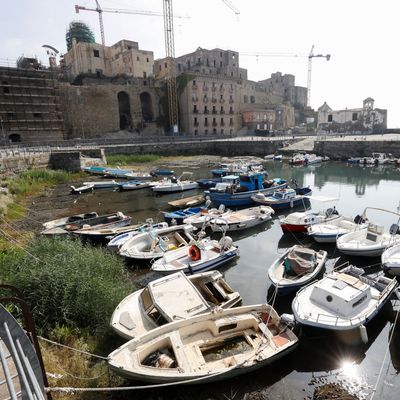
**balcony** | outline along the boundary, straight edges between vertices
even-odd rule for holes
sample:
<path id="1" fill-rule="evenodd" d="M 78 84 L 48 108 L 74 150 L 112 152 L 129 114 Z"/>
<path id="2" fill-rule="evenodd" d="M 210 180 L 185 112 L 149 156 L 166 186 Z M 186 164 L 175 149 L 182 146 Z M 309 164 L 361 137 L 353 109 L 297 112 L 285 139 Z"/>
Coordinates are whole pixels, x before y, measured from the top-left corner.
<path id="1" fill-rule="evenodd" d="M 222 121 L 220 125 L 221 127 L 225 126 L 225 123 L 223 122 Z"/>
<path id="2" fill-rule="evenodd" d="M 217 103 L 217 99 L 216 98 L 212 98 L 211 102 L 213 103 Z"/>
<path id="3" fill-rule="evenodd" d="M 208 121 L 207 123 L 206 121 L 204 124 L 205 127 L 208 127 L 209 125 Z"/>
<path id="4" fill-rule="evenodd" d="M 208 109 L 204 109 L 203 113 L 205 114 L 209 114 L 209 110 Z"/>
<path id="5" fill-rule="evenodd" d="M 234 126 L 234 122 L 232 121 L 230 121 L 229 126 Z"/>
<path id="6" fill-rule="evenodd" d="M 206 96 L 203 97 L 203 102 L 206 103 L 209 101 L 209 98 Z"/>
<path id="7" fill-rule="evenodd" d="M 212 126 L 214 127 L 217 127 L 217 122 L 212 122 Z"/>
<path id="8" fill-rule="evenodd" d="M 193 113 L 196 114 L 200 113 L 199 112 L 199 110 L 197 109 L 193 109 Z"/>
<path id="9" fill-rule="evenodd" d="M 220 99 L 219 101 L 221 104 L 225 103 L 225 100 L 224 99 Z"/>
<path id="10" fill-rule="evenodd" d="M 229 114 L 234 114 L 234 110 L 230 109 L 232 110 L 229 110 Z"/>
<path id="11" fill-rule="evenodd" d="M 194 123 L 194 127 L 198 127 L 199 126 L 199 122 L 195 121 Z"/>
<path id="12" fill-rule="evenodd" d="M 212 114 L 217 114 L 217 110 L 213 109 L 212 112 Z"/>
<path id="13" fill-rule="evenodd" d="M 197 96 L 193 96 L 192 99 L 193 102 L 197 102 L 198 101 L 198 97 Z"/>
<path id="14" fill-rule="evenodd" d="M 231 98 L 229 101 L 230 104 L 233 104 L 234 102 L 233 98 L 232 100 Z"/>
<path id="15" fill-rule="evenodd" d="M 222 110 L 221 109 L 220 114 L 225 114 L 225 112 L 226 111 Z"/>

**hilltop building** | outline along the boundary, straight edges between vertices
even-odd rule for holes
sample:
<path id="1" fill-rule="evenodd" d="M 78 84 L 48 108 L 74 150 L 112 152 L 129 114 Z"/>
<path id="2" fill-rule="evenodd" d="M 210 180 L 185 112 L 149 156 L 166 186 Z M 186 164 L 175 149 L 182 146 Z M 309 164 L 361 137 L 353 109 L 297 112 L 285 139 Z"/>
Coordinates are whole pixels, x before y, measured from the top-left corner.
<path id="1" fill-rule="evenodd" d="M 363 102 L 363 108 L 332 110 L 326 102 L 318 109 L 318 128 L 329 131 L 335 131 L 339 132 L 354 131 L 377 133 L 383 132 L 387 127 L 387 109 L 382 109 L 374 108 L 374 99 L 368 97 Z"/>

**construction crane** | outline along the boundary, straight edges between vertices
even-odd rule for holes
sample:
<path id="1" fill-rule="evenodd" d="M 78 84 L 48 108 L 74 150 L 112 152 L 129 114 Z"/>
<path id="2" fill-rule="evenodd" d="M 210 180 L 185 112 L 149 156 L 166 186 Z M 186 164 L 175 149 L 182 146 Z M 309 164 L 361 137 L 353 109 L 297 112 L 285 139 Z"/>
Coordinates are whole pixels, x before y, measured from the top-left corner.
<path id="1" fill-rule="evenodd" d="M 103 46 L 105 45 L 105 37 L 103 19 L 102 14 L 104 13 L 127 14 L 131 14 L 151 16 L 162 17 L 165 15 L 160 12 L 152 11 L 138 10 L 122 9 L 102 8 L 97 0 L 95 0 L 96 4 L 96 8 L 91 8 L 79 5 L 75 5 L 75 10 L 77 14 L 81 11 L 93 11 L 98 13 L 99 17 L 99 21 L 101 37 L 101 41 Z M 185 16 L 175 16 L 175 18 L 189 18 L 191 17 Z"/>
<path id="2" fill-rule="evenodd" d="M 312 58 L 325 58 L 328 62 L 332 56 L 329 54 L 324 55 L 320 54 L 314 54 L 314 45 L 313 45 L 309 54 L 302 54 L 274 52 L 269 53 L 251 52 L 240 52 L 240 55 L 244 56 L 269 57 L 289 57 L 308 58 L 308 65 L 307 88 L 307 106 L 310 106 L 311 90 L 311 85 L 312 63 Z"/>
<path id="3" fill-rule="evenodd" d="M 326 58 L 327 61 L 329 61 L 331 57 L 330 53 L 325 55 L 319 54 L 314 54 L 314 45 L 313 45 L 310 52 L 308 56 L 308 69 L 307 88 L 307 106 L 310 106 L 311 90 L 311 81 L 312 63 L 312 59 L 315 58 Z"/>
<path id="4" fill-rule="evenodd" d="M 227 0 L 222 0 L 235 14 L 237 17 L 240 13 L 240 12 L 237 8 L 231 1 Z"/>

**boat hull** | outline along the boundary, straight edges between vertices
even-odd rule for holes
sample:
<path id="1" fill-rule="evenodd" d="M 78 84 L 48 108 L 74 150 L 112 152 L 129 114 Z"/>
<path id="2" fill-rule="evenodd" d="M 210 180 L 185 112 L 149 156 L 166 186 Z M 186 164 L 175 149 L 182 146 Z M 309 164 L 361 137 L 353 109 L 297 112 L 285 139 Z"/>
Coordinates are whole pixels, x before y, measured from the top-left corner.
<path id="1" fill-rule="evenodd" d="M 284 183 L 279 185 L 273 186 L 265 189 L 233 193 L 233 194 L 208 191 L 205 192 L 206 196 L 209 196 L 213 204 L 217 207 L 222 204 L 226 206 L 241 206 L 252 205 L 256 204 L 251 197 L 259 193 L 263 193 L 264 195 L 273 194 L 273 192 L 282 188 L 286 188 L 288 184 Z"/>
<path id="2" fill-rule="evenodd" d="M 285 233 L 302 233 L 307 232 L 308 224 L 289 224 L 285 223 L 287 224 L 281 224 L 281 228 L 284 234 Z"/>

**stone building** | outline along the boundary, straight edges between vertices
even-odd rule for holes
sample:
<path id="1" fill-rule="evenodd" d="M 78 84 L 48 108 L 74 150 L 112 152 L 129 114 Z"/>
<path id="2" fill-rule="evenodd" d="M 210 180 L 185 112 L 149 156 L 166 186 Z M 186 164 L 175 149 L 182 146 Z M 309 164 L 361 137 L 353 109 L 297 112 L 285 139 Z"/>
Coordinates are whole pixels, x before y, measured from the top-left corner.
<path id="1" fill-rule="evenodd" d="M 148 78 L 153 76 L 153 71 L 154 57 L 153 52 L 139 49 L 138 42 L 126 40 L 122 40 L 111 46 L 106 46 L 96 43 L 77 42 L 73 39 L 71 50 L 64 54 L 63 65 L 66 75 L 71 81 L 79 74 L 96 74 L 99 76 L 106 76 L 110 77 L 118 75 L 124 75 L 141 78 Z"/>
<path id="2" fill-rule="evenodd" d="M 368 97 L 363 102 L 363 108 L 332 110 L 326 102 L 318 109 L 318 128 L 323 130 L 343 132 L 350 131 L 373 132 L 383 132 L 387 127 L 387 109 L 382 109 L 374 108 L 374 99 Z"/>
<path id="3" fill-rule="evenodd" d="M 254 110 L 247 111 L 242 110 L 242 123 L 248 130 L 255 131 L 259 131 L 270 132 L 276 129 L 276 114 L 275 110 L 264 109 Z"/>
<path id="4" fill-rule="evenodd" d="M 58 81 L 52 71 L 43 69 L 36 61 L 34 69 L 30 68 L 18 68 L 0 67 L 0 135 L 0 141 L 3 145 L 12 142 L 38 142 L 48 140 L 64 140 L 64 124 L 59 95 L 59 88 Z"/>
<path id="5" fill-rule="evenodd" d="M 84 139 L 104 136 L 106 132 L 108 137 L 122 137 L 118 131 L 125 131 L 129 134 L 124 137 L 134 134 L 144 136 L 152 136 L 164 134 L 164 130 L 166 111 L 161 101 L 166 92 L 160 84 L 152 79 L 137 78 L 101 79 L 102 80 L 86 78 L 81 85 L 75 85 L 65 84 L 60 87 L 60 99 L 64 108 L 66 134 L 68 138 L 79 138 Z"/>

